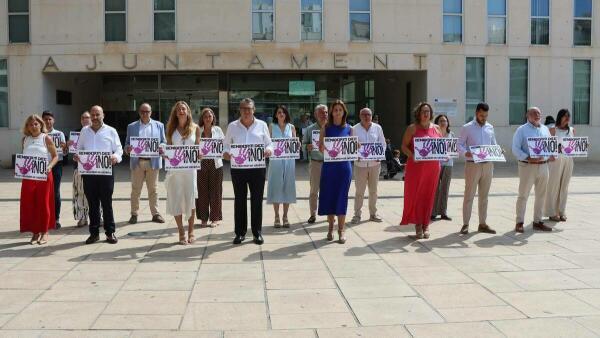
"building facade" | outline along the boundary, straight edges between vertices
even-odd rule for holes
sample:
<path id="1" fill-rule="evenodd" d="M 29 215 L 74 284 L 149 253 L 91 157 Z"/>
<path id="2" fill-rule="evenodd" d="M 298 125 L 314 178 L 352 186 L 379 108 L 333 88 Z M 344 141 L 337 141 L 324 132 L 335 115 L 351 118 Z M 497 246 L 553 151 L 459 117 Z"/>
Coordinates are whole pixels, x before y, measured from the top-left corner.
<path id="1" fill-rule="evenodd" d="M 495 126 L 499 142 L 509 149 L 514 128 L 523 122 L 526 106 L 539 106 L 544 115 L 555 115 L 560 108 L 569 108 L 578 135 L 600 136 L 600 74 L 593 71 L 600 61 L 600 1 L 584 0 L 0 0 L 0 137 L 2 166 L 10 165 L 11 155 L 20 152 L 20 130 L 26 115 L 48 109 L 55 113 L 58 129 L 69 131 L 79 127 L 79 114 L 96 103 L 104 106 L 107 122 L 124 134 L 126 125 L 137 118 L 136 109 L 141 102 L 149 102 L 153 107 L 154 117 L 165 122 L 175 101 L 189 101 L 196 117 L 202 107 L 211 107 L 217 112 L 219 124 L 223 127 L 237 116 L 237 104 L 242 97 L 255 98 L 258 117 L 269 121 L 277 104 L 286 104 L 295 120 L 318 104 L 340 98 L 347 102 L 351 120 L 356 121 L 359 108 L 371 107 L 379 118 L 386 134 L 398 148 L 404 128 L 412 121 L 411 109 L 420 101 L 430 101 L 436 111 L 448 114 L 454 130 L 473 117 L 475 104 L 483 100 L 491 105 L 489 120 Z M 600 159 L 600 149 L 592 149 L 592 158 Z"/>

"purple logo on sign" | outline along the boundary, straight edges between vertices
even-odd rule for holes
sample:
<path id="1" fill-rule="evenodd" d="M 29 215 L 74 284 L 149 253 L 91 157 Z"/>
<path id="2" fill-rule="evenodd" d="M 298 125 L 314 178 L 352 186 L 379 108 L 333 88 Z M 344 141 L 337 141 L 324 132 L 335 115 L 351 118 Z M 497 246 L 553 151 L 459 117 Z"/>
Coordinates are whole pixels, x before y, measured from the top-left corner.
<path id="1" fill-rule="evenodd" d="M 236 164 L 241 165 L 245 163 L 248 158 L 248 148 L 243 148 L 238 151 L 238 155 L 237 156 L 233 155 L 232 156 Z"/>
<path id="2" fill-rule="evenodd" d="M 337 140 L 333 141 L 333 148 L 331 149 L 325 149 L 328 153 L 330 157 L 334 158 L 338 156 L 340 154 L 341 150 L 341 140 Z"/>
<path id="3" fill-rule="evenodd" d="M 96 165 L 98 162 L 98 157 L 96 156 L 88 156 L 86 162 L 82 162 L 82 166 L 84 170 L 88 171 L 93 169 Z M 90 157 L 92 158 L 90 161 Z"/>
<path id="4" fill-rule="evenodd" d="M 481 149 L 480 148 L 479 153 L 472 153 L 479 158 L 481 160 L 483 160 L 487 158 L 488 154 L 488 152 L 483 149 Z"/>
<path id="5" fill-rule="evenodd" d="M 420 149 L 417 147 L 416 146 L 414 147 L 417 152 L 423 157 L 427 157 L 431 151 L 433 147 L 433 144 L 429 142 L 428 141 L 429 145 L 424 147 Z"/>
<path id="6" fill-rule="evenodd" d="M 568 147 L 564 147 L 563 150 L 566 154 L 570 154 L 575 150 L 574 146 L 575 148 L 576 141 L 572 140 L 571 142 L 570 140 L 567 146 Z"/>
<path id="7" fill-rule="evenodd" d="M 201 147 L 201 151 L 203 155 L 207 155 L 210 151 L 211 147 L 210 149 L 209 142 L 204 142 L 204 144 L 202 148 Z"/>
<path id="8" fill-rule="evenodd" d="M 182 149 L 176 149 L 174 152 L 174 156 L 170 158 L 168 156 L 167 159 L 168 159 L 171 166 L 175 167 L 179 165 L 183 160 L 184 156 L 184 150 Z"/>
<path id="9" fill-rule="evenodd" d="M 278 142 L 277 146 L 274 150 L 274 152 L 275 156 L 279 157 L 280 156 L 284 153 L 284 143 L 282 142 Z"/>
<path id="10" fill-rule="evenodd" d="M 146 149 L 148 148 L 149 144 L 150 143 L 146 140 L 138 140 L 138 142 L 137 146 L 133 148 L 133 150 L 136 154 L 140 154 L 141 153 Z"/>
<path id="11" fill-rule="evenodd" d="M 534 147 L 530 147 L 531 150 L 537 155 L 538 155 L 542 152 L 543 148 L 543 141 L 541 140 L 536 140 L 535 143 Z"/>
<path id="12" fill-rule="evenodd" d="M 30 159 L 25 159 L 24 164 L 23 166 L 19 166 L 17 163 L 16 165 L 22 175 L 26 175 L 33 167 L 33 161 Z"/>
<path id="13" fill-rule="evenodd" d="M 370 147 L 366 146 L 368 145 L 363 145 L 362 149 L 360 153 L 363 158 L 368 158 L 371 152 L 370 151 Z"/>

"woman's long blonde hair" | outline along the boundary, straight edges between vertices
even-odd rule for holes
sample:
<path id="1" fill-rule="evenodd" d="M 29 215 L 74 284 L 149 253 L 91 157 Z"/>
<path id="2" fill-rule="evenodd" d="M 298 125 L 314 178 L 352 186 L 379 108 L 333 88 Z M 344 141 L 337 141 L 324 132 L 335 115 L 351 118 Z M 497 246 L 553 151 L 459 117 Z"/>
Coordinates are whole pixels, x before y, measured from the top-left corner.
<path id="1" fill-rule="evenodd" d="M 167 134 L 166 136 L 168 144 L 172 144 L 172 136 L 179 124 L 177 116 L 177 109 L 179 105 L 185 106 L 187 111 L 187 120 L 185 125 L 185 129 L 182 135 L 181 135 L 183 139 L 188 138 L 195 130 L 197 126 L 194 122 L 191 114 L 191 110 L 189 106 L 186 102 L 182 101 L 177 101 L 174 105 L 171 110 L 169 119 L 167 123 Z"/>
<path id="2" fill-rule="evenodd" d="M 47 129 L 44 123 L 42 118 L 38 115 L 36 114 L 32 114 L 25 119 L 22 129 L 22 133 L 26 136 L 32 136 L 28 128 L 29 123 L 35 120 L 36 121 L 40 124 L 41 128 L 41 133 L 47 133 Z"/>

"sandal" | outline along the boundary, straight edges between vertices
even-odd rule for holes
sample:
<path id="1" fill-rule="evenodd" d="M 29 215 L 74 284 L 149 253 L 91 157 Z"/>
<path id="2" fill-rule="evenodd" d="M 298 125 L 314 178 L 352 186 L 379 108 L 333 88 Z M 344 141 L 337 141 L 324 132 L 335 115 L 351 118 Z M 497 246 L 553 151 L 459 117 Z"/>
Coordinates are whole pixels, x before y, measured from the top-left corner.
<path id="1" fill-rule="evenodd" d="M 346 242 L 345 231 L 343 230 L 338 230 L 339 239 L 338 242 L 340 244 L 345 244 Z"/>
<path id="2" fill-rule="evenodd" d="M 193 244 L 195 242 L 195 238 L 194 234 L 188 234 L 188 241 L 186 241 L 190 244 Z"/>
<path id="3" fill-rule="evenodd" d="M 424 226 L 423 229 L 423 237 L 424 239 L 428 239 L 430 238 L 430 234 L 428 229 L 429 228 Z"/>
<path id="4" fill-rule="evenodd" d="M 283 221 L 283 228 L 290 228 L 290 224 L 286 216 L 285 218 L 284 216 Z"/>
<path id="5" fill-rule="evenodd" d="M 37 243 L 39 239 L 39 235 L 38 233 L 34 233 L 32 236 L 32 238 L 30 240 L 30 244 L 32 245 Z"/>
<path id="6" fill-rule="evenodd" d="M 423 233 L 423 229 L 422 225 L 415 225 L 415 233 L 416 239 L 423 239 L 424 234 Z"/>
<path id="7" fill-rule="evenodd" d="M 333 225 L 334 224 L 330 225 L 328 230 L 327 237 L 326 237 L 328 241 L 333 241 L 334 237 L 333 239 L 333 233 L 332 235 L 333 229 Z"/>
<path id="8" fill-rule="evenodd" d="M 212 222 L 211 222 L 210 226 L 211 228 L 215 228 L 215 227 L 219 226 L 219 223 L 216 221 Z"/>
<path id="9" fill-rule="evenodd" d="M 274 221 L 274 228 L 281 228 L 281 223 L 279 217 L 276 217 Z"/>
<path id="10" fill-rule="evenodd" d="M 188 244 L 186 239 L 185 232 L 184 234 L 180 234 L 179 236 L 179 240 L 178 244 L 182 245 L 186 245 Z"/>
<path id="11" fill-rule="evenodd" d="M 43 245 L 47 244 L 48 240 L 48 237 L 43 235 L 41 235 L 38 240 L 37 242 L 39 245 Z"/>

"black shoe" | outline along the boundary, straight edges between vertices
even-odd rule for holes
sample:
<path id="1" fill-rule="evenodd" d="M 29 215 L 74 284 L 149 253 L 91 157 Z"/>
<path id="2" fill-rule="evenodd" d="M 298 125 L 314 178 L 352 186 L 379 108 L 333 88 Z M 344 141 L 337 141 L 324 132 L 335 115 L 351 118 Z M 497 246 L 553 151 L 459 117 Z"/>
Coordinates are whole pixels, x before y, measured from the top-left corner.
<path id="1" fill-rule="evenodd" d="M 437 220 L 436 219 L 436 216 L 433 215 L 429 218 L 433 221 Z"/>
<path id="2" fill-rule="evenodd" d="M 114 233 L 110 233 L 112 234 L 107 234 L 107 236 L 106 241 L 110 244 L 117 244 L 118 240 Z"/>
<path id="3" fill-rule="evenodd" d="M 441 219 L 447 221 L 452 221 L 452 218 L 451 218 L 446 215 L 441 215 Z"/>
<path id="4" fill-rule="evenodd" d="M 316 217 L 313 215 L 311 215 L 307 222 L 307 223 L 312 224 L 316 222 Z"/>
<path id="5" fill-rule="evenodd" d="M 469 233 L 469 225 L 464 225 L 461 227 L 460 234 L 461 234 L 465 235 Z"/>
<path id="6" fill-rule="evenodd" d="M 234 240 L 233 239 L 233 244 L 240 244 L 245 240 L 245 236 L 238 236 L 240 235 L 236 236 Z"/>
<path id="7" fill-rule="evenodd" d="M 262 245 L 264 243 L 264 239 L 263 239 L 262 235 L 259 234 L 258 236 L 255 236 L 253 240 L 255 244 L 260 245 Z"/>
<path id="8" fill-rule="evenodd" d="M 99 241 L 100 238 L 98 234 L 94 234 L 96 235 L 90 235 L 86 241 L 85 243 L 88 244 L 92 244 L 98 241 Z"/>
<path id="9" fill-rule="evenodd" d="M 128 222 L 130 224 L 135 224 L 137 223 L 137 219 L 138 219 L 137 215 L 131 215 L 131 216 Z"/>
<path id="10" fill-rule="evenodd" d="M 61 229 L 62 226 L 61 225 L 59 221 L 57 220 L 56 219 L 55 226 L 55 230 L 57 230 Z"/>

